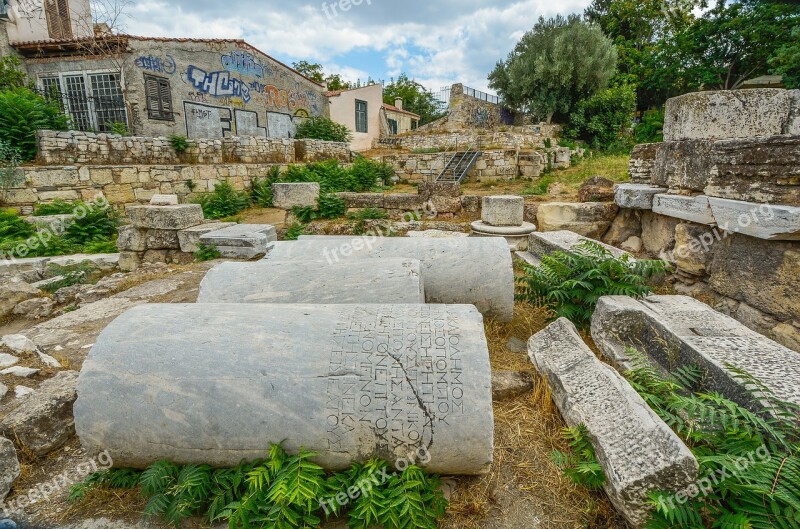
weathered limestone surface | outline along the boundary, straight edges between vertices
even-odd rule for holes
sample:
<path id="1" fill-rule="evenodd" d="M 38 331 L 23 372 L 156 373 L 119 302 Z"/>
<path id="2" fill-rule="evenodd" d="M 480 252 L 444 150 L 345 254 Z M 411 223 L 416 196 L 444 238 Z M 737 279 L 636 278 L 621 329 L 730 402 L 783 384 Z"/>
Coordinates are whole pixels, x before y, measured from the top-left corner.
<path id="1" fill-rule="evenodd" d="M 698 223 L 701 224 L 714 225 L 715 221 L 709 203 L 708 197 L 702 195 L 693 197 L 678 195 L 661 194 L 655 196 L 653 206 L 653 212 L 658 214 Z"/>
<path id="2" fill-rule="evenodd" d="M 272 184 L 273 202 L 274 207 L 287 210 L 291 210 L 294 207 L 316 207 L 320 194 L 320 187 L 319 183 L 313 182 L 308 183 L 278 183 Z"/>
<path id="3" fill-rule="evenodd" d="M 712 153 L 714 142 L 710 140 L 689 140 L 685 141 L 664 142 L 658 150 L 653 166 L 650 184 L 676 190 L 682 190 L 700 192 L 704 190 L 710 177 L 711 169 L 713 165 Z"/>
<path id="4" fill-rule="evenodd" d="M 556 232 L 542 232 L 532 233 L 529 238 L 529 252 L 539 258 L 557 251 L 568 252 L 581 243 L 588 241 L 598 244 L 606 249 L 616 257 L 621 257 L 628 254 L 624 251 L 596 240 L 591 239 L 570 231 L 558 231 Z"/>
<path id="5" fill-rule="evenodd" d="M 669 99 L 665 106 L 664 135 L 665 141 L 706 139 L 748 138 L 783 134 L 788 132 L 794 110 L 793 92 L 781 89 L 752 89 L 728 91 L 702 92 L 692 93 Z"/>
<path id="6" fill-rule="evenodd" d="M 155 194 L 150 200 L 150 206 L 174 206 L 179 204 L 179 199 L 178 195 L 174 194 Z"/>
<path id="7" fill-rule="evenodd" d="M 524 198 L 520 196 L 485 196 L 482 202 L 482 221 L 487 224 L 498 227 L 521 226 L 524 221 Z"/>
<path id="8" fill-rule="evenodd" d="M 268 260 L 255 263 L 223 263 L 211 269 L 201 283 L 198 303 L 313 303 L 324 304 L 387 303 L 412 304 L 425 302 L 424 287 L 419 261 L 414 259 L 365 259 L 360 261 L 331 263 L 324 261 L 304 261 L 300 267 L 297 262 Z"/>
<path id="9" fill-rule="evenodd" d="M 795 352 L 749 329 L 739 322 L 712 309 L 696 299 L 684 296 L 651 296 L 643 300 L 620 296 L 608 296 L 600 299 L 592 321 L 592 337 L 604 355 L 624 368 L 630 368 L 632 364 L 625 350 L 630 347 L 638 350 L 664 368 L 670 371 L 682 365 L 696 365 L 707 372 L 700 389 L 719 392 L 742 405 L 754 410 L 760 409 L 760 404 L 750 396 L 729 366 L 742 370 L 757 378 L 780 399 L 800 405 L 800 353 Z"/>
<path id="10" fill-rule="evenodd" d="M 4 501 L 10 491 L 11 487 L 20 474 L 20 468 L 15 448 L 13 442 L 8 439 L 0 437 L 0 502 Z"/>
<path id="11" fill-rule="evenodd" d="M 127 208 L 126 212 L 130 218 L 132 225 L 138 228 L 143 228 L 165 230 L 178 230 L 187 228 L 201 224 L 203 221 L 203 212 L 200 204 L 186 204 L 175 206 L 132 206 Z"/>
<path id="12" fill-rule="evenodd" d="M 581 339 L 572 323 L 562 318 L 531 338 L 528 344 L 529 357 L 540 373 L 546 377 L 553 392 L 553 400 L 569 426 L 585 425 L 607 478 L 605 489 L 612 502 L 634 526 L 640 526 L 647 520 L 649 512 L 648 493 L 656 491 L 676 492 L 694 483 L 697 478 L 698 463 L 690 451 L 677 436 L 651 409 L 622 376 L 609 366 L 601 362 Z"/>
<path id="13" fill-rule="evenodd" d="M 261 225 L 237 224 L 232 226 L 200 235 L 200 242 L 205 245 L 215 246 L 223 257 L 240 258 L 249 259 L 266 253 L 268 243 L 277 241 L 277 233 L 274 226 L 265 224 Z"/>
<path id="14" fill-rule="evenodd" d="M 74 432 L 74 425 L 72 413 L 76 395 L 76 388 L 78 373 L 73 371 L 63 371 L 41 384 L 33 395 L 28 397 L 25 402 L 6 416 L 0 423 L 0 434 L 15 441 L 23 448 L 41 457 L 64 444 Z"/>
<path id="15" fill-rule="evenodd" d="M 738 233 L 761 239 L 774 240 L 800 240 L 800 207 L 754 203 L 709 197 L 710 206 L 716 222 L 722 230 Z"/>
<path id="16" fill-rule="evenodd" d="M 669 189 L 648 184 L 619 184 L 615 186 L 615 202 L 620 208 L 652 210 L 655 195 L 666 193 Z"/>
<path id="17" fill-rule="evenodd" d="M 185 253 L 195 253 L 198 249 L 197 245 L 200 241 L 201 236 L 214 231 L 231 227 L 237 224 L 233 222 L 211 222 L 178 231 L 178 239 L 181 251 Z"/>
<path id="18" fill-rule="evenodd" d="M 0 318 L 11 314 L 16 305 L 21 302 L 37 296 L 41 293 L 39 289 L 16 277 L 0 281 Z"/>
<path id="19" fill-rule="evenodd" d="M 323 260 L 337 262 L 376 258 L 412 258 L 420 261 L 427 303 L 464 304 L 474 304 L 482 314 L 508 322 L 513 318 L 514 296 L 514 280 L 512 258 L 507 242 L 499 238 L 455 238 L 451 239 L 366 237 L 301 236 L 298 241 L 275 242 L 269 245 L 266 260 L 292 261 L 298 263 Z"/>
<path id="20" fill-rule="evenodd" d="M 342 469 L 375 456 L 394 461 L 424 447 L 430 451 L 429 471 L 447 474 L 478 474 L 486 472 L 492 460 L 493 426 L 489 356 L 481 315 L 471 306 L 413 305 L 269 305 L 254 311 L 253 305 L 201 304 L 146 304 L 124 313 L 103 331 L 82 368 L 74 411 L 77 433 L 89 455 L 108 449 L 117 466 L 143 468 L 159 460 L 229 466 L 266 456 L 269 444 L 282 442 L 290 453 L 303 448 L 319 453 L 316 461 L 327 469 Z"/>
<path id="21" fill-rule="evenodd" d="M 631 182 L 635 184 L 651 184 L 652 173 L 658 152 L 662 147 L 663 143 L 653 143 L 649 144 L 640 144 L 635 146 L 632 151 L 629 166 L 629 173 L 631 178 Z"/>
<path id="22" fill-rule="evenodd" d="M 599 239 L 607 232 L 619 209 L 615 204 L 601 203 L 553 203 L 540 204 L 537 211 L 537 225 L 539 230 L 543 232 L 552 231 L 569 230 L 591 238 Z"/>

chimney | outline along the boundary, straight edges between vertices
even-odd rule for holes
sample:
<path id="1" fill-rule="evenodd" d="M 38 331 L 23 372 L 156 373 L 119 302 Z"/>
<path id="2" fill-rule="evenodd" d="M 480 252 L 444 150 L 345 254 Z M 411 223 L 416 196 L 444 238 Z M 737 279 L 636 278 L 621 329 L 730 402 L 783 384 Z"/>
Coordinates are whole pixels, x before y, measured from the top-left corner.
<path id="1" fill-rule="evenodd" d="M 401 110 L 403 110 L 403 99 L 398 97 L 398 98 L 395 99 L 395 104 L 394 106 Z"/>

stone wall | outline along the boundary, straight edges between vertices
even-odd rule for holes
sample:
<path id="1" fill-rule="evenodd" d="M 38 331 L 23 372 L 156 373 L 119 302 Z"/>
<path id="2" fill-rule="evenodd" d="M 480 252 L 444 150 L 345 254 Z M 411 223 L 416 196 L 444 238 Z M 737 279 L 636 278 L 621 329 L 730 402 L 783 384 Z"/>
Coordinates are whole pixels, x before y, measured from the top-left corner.
<path id="1" fill-rule="evenodd" d="M 36 163 L 43 165 L 63 165 L 80 164 L 103 165 L 142 164 L 154 165 L 169 164 L 190 164 L 273 163 L 281 164 L 300 163 L 333 158 L 347 163 L 352 159 L 348 144 L 315 140 L 301 140 L 274 138 L 238 137 L 219 139 L 187 139 L 189 147 L 184 153 L 177 153 L 167 137 L 139 137 L 89 133 L 77 131 L 38 131 L 39 150 Z"/>
<path id="2" fill-rule="evenodd" d="M 469 175 L 470 180 L 479 181 L 503 179 L 510 180 L 521 176 L 529 178 L 535 178 L 541 175 L 547 164 L 546 153 L 535 152 L 522 154 L 515 150 L 495 150 L 485 152 L 479 157 Z M 397 175 L 401 180 L 413 183 L 434 179 L 443 169 L 454 153 L 414 154 L 400 154 L 380 156 L 375 158 L 393 166 Z"/>

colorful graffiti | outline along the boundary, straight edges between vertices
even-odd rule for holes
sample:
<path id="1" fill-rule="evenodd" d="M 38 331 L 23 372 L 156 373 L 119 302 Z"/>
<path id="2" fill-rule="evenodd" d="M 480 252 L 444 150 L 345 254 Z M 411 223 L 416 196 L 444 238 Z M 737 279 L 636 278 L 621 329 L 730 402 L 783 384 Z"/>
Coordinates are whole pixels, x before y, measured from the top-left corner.
<path id="1" fill-rule="evenodd" d="M 223 68 L 228 71 L 239 73 L 243 75 L 254 76 L 259 78 L 263 78 L 265 74 L 265 66 L 250 53 L 248 52 L 235 50 L 221 56 L 221 63 Z M 267 74 L 271 74 L 271 69 L 267 66 Z"/>
<path id="2" fill-rule="evenodd" d="M 266 106 L 280 110 L 287 109 L 293 112 L 300 110 L 317 114 L 319 111 L 319 95 L 313 90 L 304 90 L 298 82 L 295 88 L 290 90 L 282 89 L 272 85 L 266 85 L 257 81 L 250 83 L 249 87 L 252 92 L 262 95 Z"/>
<path id="3" fill-rule="evenodd" d="M 242 80 L 231 77 L 231 73 L 226 71 L 208 72 L 195 66 L 189 66 L 187 72 L 187 78 L 197 90 L 208 94 L 214 97 L 239 97 L 245 104 L 251 100 L 250 89 Z"/>
<path id="4" fill-rule="evenodd" d="M 138 57 L 135 61 L 135 65 L 140 68 L 149 71 L 171 75 L 175 73 L 177 69 L 176 61 L 168 54 L 165 58 L 163 58 L 152 56 L 144 56 Z"/>

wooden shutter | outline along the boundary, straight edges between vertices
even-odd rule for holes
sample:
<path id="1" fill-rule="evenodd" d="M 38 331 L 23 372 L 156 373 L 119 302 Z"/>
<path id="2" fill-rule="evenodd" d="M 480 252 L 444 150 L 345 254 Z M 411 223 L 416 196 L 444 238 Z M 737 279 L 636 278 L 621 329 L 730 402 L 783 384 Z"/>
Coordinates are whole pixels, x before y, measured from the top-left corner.
<path id="1" fill-rule="evenodd" d="M 173 111 L 172 106 L 171 89 L 169 81 L 166 79 L 159 79 L 159 95 L 162 114 L 162 119 L 172 119 L 172 113 Z"/>
<path id="2" fill-rule="evenodd" d="M 72 38 L 72 30 L 70 17 L 68 0 L 45 0 L 44 5 L 49 35 L 53 39 L 68 39 Z"/>
<path id="3" fill-rule="evenodd" d="M 161 118 L 160 96 L 159 87 L 159 79 L 155 77 L 145 76 L 145 93 L 146 105 L 148 112 L 148 116 L 152 119 L 157 119 Z"/>
<path id="4" fill-rule="evenodd" d="M 71 24 L 71 20 L 68 0 L 57 0 L 58 9 L 59 13 L 59 21 L 61 25 L 63 38 L 67 39 L 71 39 L 73 37 Z"/>

